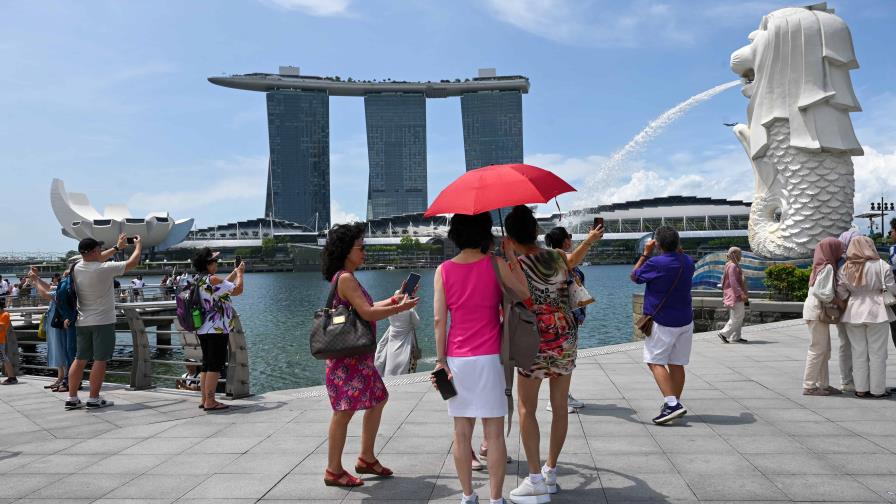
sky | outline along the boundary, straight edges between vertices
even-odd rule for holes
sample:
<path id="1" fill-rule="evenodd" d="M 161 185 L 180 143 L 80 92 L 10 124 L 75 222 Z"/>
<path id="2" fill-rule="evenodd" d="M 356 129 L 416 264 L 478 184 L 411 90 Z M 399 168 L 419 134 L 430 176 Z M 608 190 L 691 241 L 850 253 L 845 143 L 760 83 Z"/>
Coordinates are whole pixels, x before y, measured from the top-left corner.
<path id="1" fill-rule="evenodd" d="M 0 254 L 72 250 L 75 242 L 62 236 L 48 201 L 52 178 L 63 178 L 69 191 L 86 193 L 96 208 L 125 202 L 135 216 L 165 210 L 177 219 L 193 217 L 201 227 L 263 216 L 268 151 L 265 94 L 213 86 L 207 76 L 277 71 L 279 65 L 299 65 L 303 74 L 362 79 L 435 80 L 473 77 L 481 67 L 496 67 L 499 75 L 528 75 L 532 89 L 523 99 L 525 161 L 553 171 L 583 191 L 558 198 L 562 208 L 676 194 L 751 200 L 754 183 L 750 163 L 725 122 L 745 122 L 747 101 L 736 86 L 689 110 L 608 174 L 601 170 L 606 160 L 660 114 L 694 95 L 737 78 L 729 68 L 730 53 L 744 45 L 764 14 L 791 3 L 775 1 L 747 1 L 457 0 L 301 0 L 22 2 L 0 0 L 0 239 Z M 851 115 L 866 156 L 856 158 L 856 212 L 867 211 L 871 200 L 896 201 L 896 62 L 891 55 L 896 43 L 896 3 L 884 0 L 828 2 L 850 26 L 860 68 L 850 74 L 863 111 Z M 363 99 L 336 96 L 330 100 L 331 206 L 334 222 L 364 218 L 368 171 Z M 428 200 L 464 171 L 460 102 L 455 98 L 427 100 Z"/>

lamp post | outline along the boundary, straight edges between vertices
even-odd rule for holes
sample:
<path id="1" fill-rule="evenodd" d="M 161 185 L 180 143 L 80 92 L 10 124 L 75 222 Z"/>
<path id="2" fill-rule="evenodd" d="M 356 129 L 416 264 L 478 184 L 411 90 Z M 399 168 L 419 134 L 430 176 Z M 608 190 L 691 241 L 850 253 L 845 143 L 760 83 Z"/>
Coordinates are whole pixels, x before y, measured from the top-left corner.
<path id="1" fill-rule="evenodd" d="M 871 212 L 880 212 L 881 224 L 881 237 L 883 241 L 883 233 L 886 228 L 885 221 L 885 215 L 892 211 L 896 211 L 896 205 L 892 202 L 885 202 L 883 195 L 880 202 L 871 202 Z"/>

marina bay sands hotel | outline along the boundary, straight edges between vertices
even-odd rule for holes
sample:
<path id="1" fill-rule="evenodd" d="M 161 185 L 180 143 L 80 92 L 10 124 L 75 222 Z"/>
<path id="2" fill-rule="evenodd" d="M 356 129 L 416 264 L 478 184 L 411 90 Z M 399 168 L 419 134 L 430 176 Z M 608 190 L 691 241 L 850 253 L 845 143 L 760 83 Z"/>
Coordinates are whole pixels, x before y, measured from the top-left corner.
<path id="1" fill-rule="evenodd" d="M 529 79 L 522 76 L 497 76 L 495 69 L 480 69 L 477 78 L 440 82 L 370 81 L 301 75 L 298 67 L 283 66 L 277 74 L 257 73 L 208 78 L 211 83 L 227 87 L 266 93 L 270 155 L 266 207 L 266 216 L 314 227 L 316 222 L 322 226 L 330 223 L 329 96 L 364 96 L 369 167 L 367 220 L 426 211 L 427 202 L 426 98 L 460 97 L 466 166 L 467 170 L 493 164 L 523 162 L 522 94 L 529 91 Z"/>

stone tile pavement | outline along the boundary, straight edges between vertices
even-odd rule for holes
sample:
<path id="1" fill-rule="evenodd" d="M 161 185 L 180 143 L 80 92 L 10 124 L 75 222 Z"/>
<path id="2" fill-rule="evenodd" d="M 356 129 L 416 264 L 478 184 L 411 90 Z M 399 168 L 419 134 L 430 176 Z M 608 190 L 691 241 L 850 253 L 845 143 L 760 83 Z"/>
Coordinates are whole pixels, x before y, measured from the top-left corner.
<path id="1" fill-rule="evenodd" d="M 850 396 L 806 397 L 799 393 L 808 335 L 802 322 L 792 321 L 746 328 L 747 345 L 724 345 L 712 334 L 697 335 L 683 401 L 691 412 L 676 424 L 661 427 L 650 424 L 662 401 L 634 343 L 583 352 L 573 379 L 573 394 L 587 405 L 571 418 L 569 434 L 559 468 L 562 491 L 551 502 L 623 503 L 768 502 L 896 502 L 896 400 L 861 400 Z M 42 379 L 25 378 L 22 385 L 0 388 L 0 503 L 169 503 L 405 502 L 459 502 L 459 489 L 451 457 L 451 422 L 439 397 L 426 383 L 392 385 L 377 445 L 380 459 L 397 473 L 389 480 L 368 479 L 366 485 L 350 491 L 323 486 L 329 405 L 319 388 L 271 393 L 239 401 L 226 413 L 206 414 L 197 408 L 195 395 L 176 391 L 129 391 L 115 387 L 106 394 L 117 402 L 113 409 L 64 411 L 61 395 L 44 391 Z M 515 425 L 507 447 L 513 458 L 505 487 L 505 497 L 526 472 Z M 359 444 L 360 418 L 351 423 L 344 464 L 352 468 Z M 487 473 L 474 475 L 480 498 L 487 497 Z M 543 390 L 539 416 L 547 433 L 546 395 Z M 891 385 L 896 384 L 896 365 L 890 364 Z M 831 377 L 838 376 L 836 357 L 831 362 Z"/>

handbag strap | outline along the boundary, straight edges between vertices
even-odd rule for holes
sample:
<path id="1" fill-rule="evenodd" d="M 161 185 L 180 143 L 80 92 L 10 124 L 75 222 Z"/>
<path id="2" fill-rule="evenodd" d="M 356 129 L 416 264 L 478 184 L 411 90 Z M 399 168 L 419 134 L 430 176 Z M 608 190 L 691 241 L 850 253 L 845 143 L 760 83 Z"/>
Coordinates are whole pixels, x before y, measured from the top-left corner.
<path id="1" fill-rule="evenodd" d="M 346 272 L 342 271 L 338 271 L 331 282 L 331 288 L 325 304 L 325 309 L 333 309 L 333 302 L 337 293 L 338 281 L 341 275 Z"/>
<path id="2" fill-rule="evenodd" d="M 881 272 L 881 289 L 882 293 L 887 292 L 885 277 L 885 266 L 888 267 L 890 266 L 882 259 L 880 259 L 879 264 L 879 268 Z"/>
<path id="3" fill-rule="evenodd" d="M 510 361 L 510 327 L 506 320 L 509 315 L 510 309 L 513 302 L 501 278 L 500 271 L 495 255 L 490 255 L 490 260 L 497 280 L 501 289 L 503 295 L 502 300 L 502 307 L 505 319 L 502 325 L 502 341 L 500 353 L 501 361 L 504 369 L 505 383 L 505 389 L 504 393 L 507 401 L 508 413 L 506 435 L 509 436 L 511 429 L 513 410 L 512 385 L 514 376 L 513 367 Z"/>
<path id="4" fill-rule="evenodd" d="M 664 304 L 667 299 L 677 285 L 683 271 L 684 264 L 682 264 L 677 275 L 675 280 L 672 285 L 663 298 L 655 310 L 651 317 L 655 317 L 656 314 L 660 311 Z"/>

